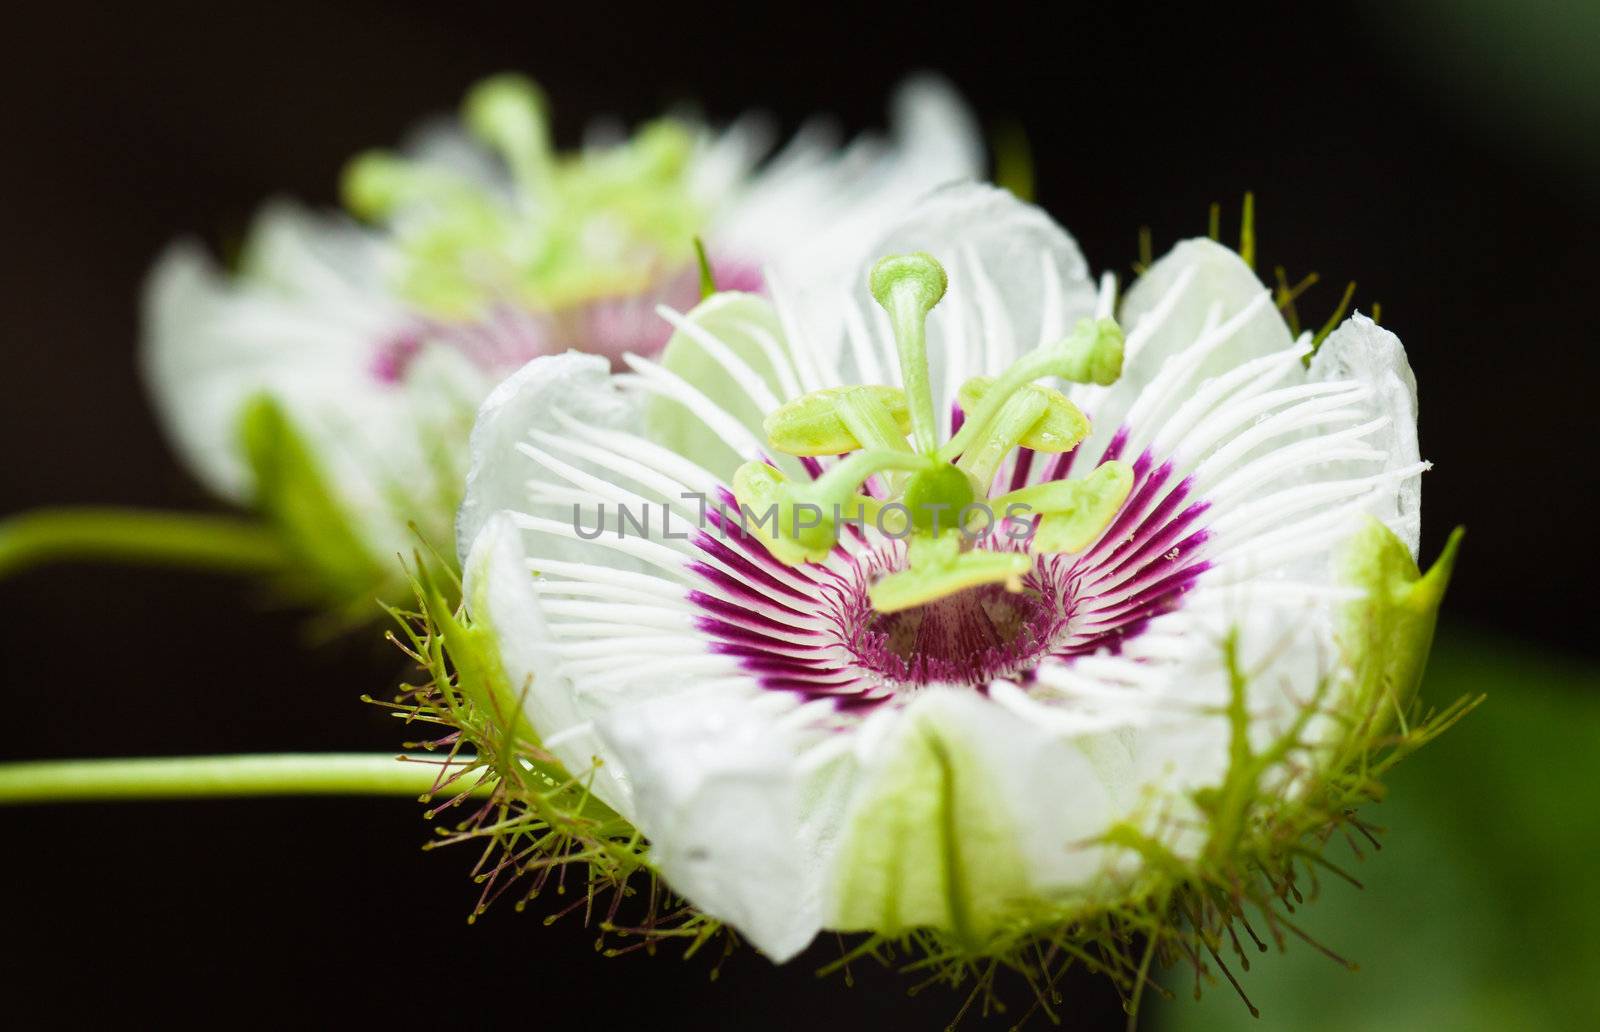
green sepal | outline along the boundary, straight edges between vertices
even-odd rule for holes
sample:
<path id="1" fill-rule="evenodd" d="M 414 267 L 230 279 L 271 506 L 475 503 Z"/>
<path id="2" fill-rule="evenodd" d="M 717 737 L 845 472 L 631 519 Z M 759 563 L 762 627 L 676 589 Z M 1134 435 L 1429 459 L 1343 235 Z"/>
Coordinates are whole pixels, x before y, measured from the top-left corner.
<path id="1" fill-rule="evenodd" d="M 1058 390 L 1041 385 L 1028 383 L 1021 390 L 1044 401 L 1046 406 L 1045 413 L 1030 427 L 1016 444 L 1041 452 L 1056 453 L 1068 451 L 1088 436 L 1090 429 L 1089 421 L 1074 403 Z M 964 412 L 973 412 L 994 383 L 994 377 L 978 376 L 967 380 L 958 391 L 958 401 Z"/>
<path id="2" fill-rule="evenodd" d="M 959 531 L 935 537 L 917 535 L 911 539 L 908 568 L 880 579 L 869 588 L 869 600 L 879 613 L 889 613 L 917 607 L 970 588 L 987 584 L 1004 583 L 1012 591 L 1021 590 L 1021 580 L 1033 567 L 1033 559 L 1026 553 L 977 549 L 961 552 Z"/>
<path id="3" fill-rule="evenodd" d="M 405 640 L 402 647 L 430 679 L 424 686 L 404 686 L 401 706 L 409 718 L 449 726 L 459 735 L 449 752 L 460 770 L 450 783 L 480 793 L 487 787 L 492 793 L 493 818 L 480 827 L 481 814 L 469 814 L 453 837 L 485 840 L 524 860 L 536 853 L 543 864 L 585 863 L 592 875 L 619 886 L 635 871 L 648 867 L 646 848 L 636 828 L 590 791 L 586 775 L 568 770 L 542 744 L 522 705 L 530 684 L 514 684 L 504 668 L 491 624 L 470 618 L 453 600 L 461 587 L 453 573 L 443 585 L 439 573 L 419 556 L 409 576 L 417 607 L 413 613 L 388 606 Z M 480 592 L 473 605 L 482 608 L 487 604 Z"/>
<path id="4" fill-rule="evenodd" d="M 543 743 L 526 717 L 521 698 L 524 687 L 513 686 L 500 660 L 497 643 L 488 626 L 467 621 L 450 599 L 459 592 L 448 594 L 439 587 L 437 578 L 418 557 L 413 583 L 423 614 L 454 670 L 453 688 L 471 705 L 490 718 L 504 736 L 499 744 L 502 754 L 495 763 L 500 770 L 508 769 L 511 754 L 527 746 L 539 747 Z M 475 600 L 476 608 L 487 609 L 486 601 L 480 598 Z"/>
<path id="5" fill-rule="evenodd" d="M 1424 575 L 1406 547 L 1382 522 L 1371 518 L 1346 544 L 1337 559 L 1342 581 L 1366 589 L 1366 598 L 1345 605 L 1339 628 L 1339 645 L 1354 673 L 1351 682 L 1352 696 L 1362 712 L 1386 723 L 1385 714 L 1397 714 L 1403 720 L 1424 673 L 1440 607 L 1456 561 L 1464 529 L 1454 529 L 1438 559 Z"/>
<path id="6" fill-rule="evenodd" d="M 763 430 L 774 448 L 787 454 L 798 456 L 824 456 L 837 455 L 867 447 L 873 443 L 862 441 L 852 432 L 840 410 L 840 403 L 847 394 L 882 407 L 902 438 L 912 430 L 910 412 L 905 390 L 891 386 L 870 385 L 825 388 L 810 392 L 783 405 L 769 414 L 763 422 Z"/>
<path id="7" fill-rule="evenodd" d="M 390 571 L 376 559 L 356 529 L 356 524 L 330 488 L 312 452 L 275 399 L 262 394 L 244 406 L 237 428 L 243 455 L 253 477 L 255 506 L 275 527 L 297 571 L 292 574 L 295 589 L 337 606 L 367 606 L 390 578 Z"/>

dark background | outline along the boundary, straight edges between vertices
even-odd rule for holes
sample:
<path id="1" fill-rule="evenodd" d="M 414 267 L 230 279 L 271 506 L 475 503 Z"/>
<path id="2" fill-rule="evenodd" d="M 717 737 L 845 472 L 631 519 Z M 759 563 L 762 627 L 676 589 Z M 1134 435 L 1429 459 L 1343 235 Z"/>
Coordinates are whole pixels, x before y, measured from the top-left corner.
<path id="1" fill-rule="evenodd" d="M 340 164 L 359 148 L 393 143 L 420 114 L 450 108 L 476 77 L 511 67 L 533 73 L 553 98 L 558 136 L 569 144 L 592 115 L 646 118 L 671 101 L 696 97 L 715 118 L 766 107 L 790 129 L 809 111 L 835 112 L 848 130 L 877 126 L 894 82 L 919 67 L 948 73 L 991 127 L 1016 120 L 1032 139 L 1041 203 L 1074 232 L 1095 269 L 1128 270 L 1141 224 L 1151 226 L 1158 250 L 1205 229 L 1208 203 L 1221 200 L 1231 228 L 1243 190 L 1254 189 L 1264 264 L 1324 275 L 1301 311 L 1325 316 L 1350 278 L 1406 343 L 1421 384 L 1423 453 L 1437 465 L 1426 481 L 1425 556 L 1460 522 L 1470 531 L 1447 611 L 1457 628 L 1492 628 L 1592 657 L 1594 438 L 1596 165 L 1577 122 L 1551 113 L 1549 94 L 1517 90 L 1517 64 L 1484 64 L 1428 3 L 1399 14 L 1339 7 L 1291 24 L 1277 12 L 1062 4 L 1038 11 L 967 6 L 957 19 L 923 8 L 794 6 L 781 24 L 752 4 L 718 10 L 660 6 L 644 15 L 602 5 L 288 3 L 243 8 L 52 5 L 12 32 L 1 67 L 6 145 L 0 171 L 0 514 L 66 501 L 202 508 L 210 503 L 165 452 L 135 373 L 138 292 L 144 269 L 166 241 L 185 232 L 227 241 L 274 192 L 331 204 Z M 960 1000 L 935 988 L 906 1003 L 900 978 L 858 966 L 855 989 L 817 983 L 811 972 L 833 945 L 781 970 L 744 953 L 711 982 L 705 960 L 596 957 L 591 929 L 501 907 L 470 928 L 469 854 L 416 850 L 427 834 L 410 802 L 319 800 L 0 810 L 0 922 L 11 959 L 0 966 L 6 1004 L 50 1020 L 196 1018 L 258 1025 L 287 1018 L 491 1023 L 602 1019 L 607 1027 L 940 1028 Z M 39 570 L 0 586 L 0 702 L 9 716 L 0 758 L 395 748 L 405 733 L 356 696 L 384 693 L 405 669 L 383 645 L 357 639 L 303 650 L 301 614 L 277 607 L 256 587 L 219 578 L 124 569 Z M 1072 984 L 1063 1012 L 1096 1029 L 1119 1021 L 1115 995 L 1086 979 Z M 1532 75 L 1559 74 L 1531 52 Z"/>

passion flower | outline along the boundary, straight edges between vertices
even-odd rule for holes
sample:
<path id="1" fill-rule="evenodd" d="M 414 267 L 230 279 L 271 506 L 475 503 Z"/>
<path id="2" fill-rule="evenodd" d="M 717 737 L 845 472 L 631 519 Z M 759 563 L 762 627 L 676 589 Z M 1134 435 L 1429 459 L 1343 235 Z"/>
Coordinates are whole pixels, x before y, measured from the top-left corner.
<path id="1" fill-rule="evenodd" d="M 1426 576 L 1415 565 L 1420 516 L 1415 384 L 1399 339 L 1363 316 L 1350 317 L 1319 346 L 1290 332 L 1267 289 L 1239 255 L 1208 239 L 1180 243 L 1118 301 L 1113 276 L 1094 284 L 1076 244 L 1043 214 L 998 190 L 966 184 L 930 194 L 858 264 L 838 323 L 808 319 L 804 296 L 719 293 L 685 314 L 662 310 L 676 331 L 660 361 L 629 355 L 621 375 L 602 357 L 573 354 L 538 358 L 497 387 L 478 415 L 458 540 L 466 576 L 464 618 L 432 606 L 438 634 L 419 639 L 438 679 L 425 699 L 503 780 L 478 833 L 507 840 L 506 871 L 581 859 L 603 880 L 648 868 L 690 906 L 696 935 L 721 922 L 781 962 L 826 930 L 866 934 L 861 951 L 912 942 L 949 978 L 1009 964 L 1044 986 L 1064 964 L 1084 960 L 1138 994 L 1158 953 L 1209 968 L 1227 929 L 1254 921 L 1280 935 L 1283 908 L 1327 834 L 1375 794 L 1385 765 L 1456 715 L 1417 724 L 1410 714 L 1457 541 Z"/>

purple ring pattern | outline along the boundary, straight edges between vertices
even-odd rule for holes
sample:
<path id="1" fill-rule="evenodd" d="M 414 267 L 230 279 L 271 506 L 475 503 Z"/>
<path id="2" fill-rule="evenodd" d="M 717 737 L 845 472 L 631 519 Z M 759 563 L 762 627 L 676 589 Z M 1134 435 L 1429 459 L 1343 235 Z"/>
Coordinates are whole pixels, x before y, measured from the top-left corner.
<path id="1" fill-rule="evenodd" d="M 831 701 L 838 709 L 860 711 L 927 684 L 964 684 L 982 692 L 997 677 L 1028 684 L 1040 663 L 1117 650 L 1157 617 L 1174 610 L 1210 565 L 1205 556 L 1207 500 L 1194 496 L 1192 477 L 1174 481 L 1174 467 L 1145 451 L 1133 462 L 1134 486 L 1127 500 L 1099 539 L 1081 554 L 1038 556 L 1020 594 L 1011 595 L 998 586 L 971 589 L 904 614 L 877 614 L 866 598 L 874 578 L 904 567 L 904 544 L 891 540 L 850 550 L 840 545 L 826 563 L 788 568 L 732 517 L 712 510 L 706 514 L 716 534 L 701 532 L 692 543 L 700 554 L 688 567 L 704 584 L 687 596 L 700 612 L 694 621 L 714 653 L 730 656 L 765 688 Z M 1022 450 L 996 480 L 1007 489 L 1066 477 L 1073 465 L 1074 451 L 1038 463 L 1032 451 Z M 1024 550 L 1028 544 L 992 533 L 977 547 Z M 1120 456 L 1129 436 L 1125 427 L 1110 440 L 1103 459 Z M 731 494 L 724 493 L 724 504 L 737 513 Z"/>

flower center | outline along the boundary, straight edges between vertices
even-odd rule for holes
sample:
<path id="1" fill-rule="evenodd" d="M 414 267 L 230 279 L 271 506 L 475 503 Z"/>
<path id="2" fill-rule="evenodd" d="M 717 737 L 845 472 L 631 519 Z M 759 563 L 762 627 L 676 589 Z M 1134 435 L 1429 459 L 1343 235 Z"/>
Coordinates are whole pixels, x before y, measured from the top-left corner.
<path id="1" fill-rule="evenodd" d="M 889 682 L 909 686 L 936 683 L 981 684 L 994 678 L 1014 676 L 1031 668 L 1048 647 L 1064 619 L 1058 599 L 1034 586 L 1014 592 L 990 583 L 894 613 L 870 612 L 846 643 L 861 666 Z"/>
<path id="2" fill-rule="evenodd" d="M 985 582 L 887 611 L 873 602 L 873 588 L 912 571 L 909 546 L 893 540 L 854 549 L 835 548 L 818 564 L 786 565 L 733 516 L 715 521 L 720 534 L 701 534 L 696 542 L 707 560 L 693 565 L 705 585 L 690 596 L 702 608 L 697 627 L 711 639 L 713 651 L 732 657 L 765 688 L 830 701 L 843 710 L 874 707 L 930 684 L 966 685 L 980 691 L 1000 677 L 1027 685 L 1040 665 L 1118 649 L 1159 617 L 1174 610 L 1209 565 L 1206 555 L 1207 532 L 1198 525 L 1209 504 L 1194 495 L 1188 478 L 1173 484 L 1171 464 L 1155 462 L 1147 450 L 1130 464 L 1134 488 L 1103 535 L 1076 554 L 1034 551 L 1032 539 L 1044 531 L 1043 519 L 1023 540 L 1012 539 L 1001 530 L 973 541 L 973 554 L 1016 556 L 1025 568 L 1011 583 Z M 1065 482 L 1072 458 L 1064 454 L 1041 466 L 1038 489 Z M 1038 468 L 1026 451 L 1019 458 L 1024 469 Z M 1108 454 L 1121 454 L 1121 434 L 1107 448 Z"/>

